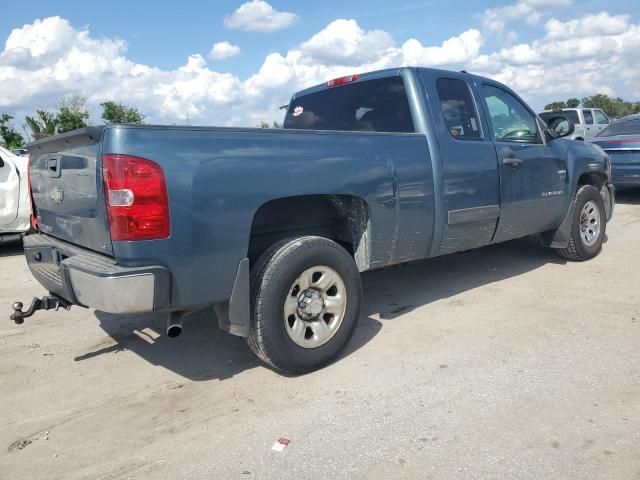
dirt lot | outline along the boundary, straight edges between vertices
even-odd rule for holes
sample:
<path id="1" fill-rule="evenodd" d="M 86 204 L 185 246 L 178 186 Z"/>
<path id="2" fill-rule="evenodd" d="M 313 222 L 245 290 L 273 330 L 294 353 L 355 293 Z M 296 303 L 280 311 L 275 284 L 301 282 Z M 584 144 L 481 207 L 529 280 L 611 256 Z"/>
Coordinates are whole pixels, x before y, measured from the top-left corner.
<path id="1" fill-rule="evenodd" d="M 0 249 L 0 305 L 7 316 L 0 327 L 0 479 L 90 479 L 411 478 L 626 479 L 640 477 L 640 191 L 621 195 L 603 253 L 591 263 L 566 263 L 529 239 L 364 275 L 365 309 L 355 336 L 342 359 L 320 372 L 293 378 L 279 375 L 257 363 L 242 339 L 220 333 L 206 314 L 186 322 L 183 336 L 173 341 L 164 336 L 163 319 L 116 317 L 76 308 L 67 313 L 41 312 L 18 327 L 8 321 L 11 301 L 43 293 L 29 274 L 18 247 Z M 292 440 L 282 454 L 270 449 L 279 436 Z"/>

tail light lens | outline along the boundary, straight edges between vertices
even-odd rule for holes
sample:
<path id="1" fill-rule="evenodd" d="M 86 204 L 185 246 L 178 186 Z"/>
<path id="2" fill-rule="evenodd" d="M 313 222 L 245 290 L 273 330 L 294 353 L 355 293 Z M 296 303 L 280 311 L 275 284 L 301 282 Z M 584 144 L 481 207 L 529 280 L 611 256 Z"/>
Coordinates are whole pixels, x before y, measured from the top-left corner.
<path id="1" fill-rule="evenodd" d="M 29 204 L 31 208 L 30 221 L 31 226 L 33 230 L 37 231 L 38 229 L 37 213 L 36 210 L 31 189 L 31 155 L 29 154 L 27 165 L 27 185 L 29 201 Z"/>
<path id="2" fill-rule="evenodd" d="M 149 160 L 132 156 L 117 154 L 107 154 L 103 157 L 103 180 L 110 227 L 110 233 L 112 241 L 151 240 L 168 238 L 170 234 L 170 217 L 165 177 L 161 167 L 157 164 Z"/>

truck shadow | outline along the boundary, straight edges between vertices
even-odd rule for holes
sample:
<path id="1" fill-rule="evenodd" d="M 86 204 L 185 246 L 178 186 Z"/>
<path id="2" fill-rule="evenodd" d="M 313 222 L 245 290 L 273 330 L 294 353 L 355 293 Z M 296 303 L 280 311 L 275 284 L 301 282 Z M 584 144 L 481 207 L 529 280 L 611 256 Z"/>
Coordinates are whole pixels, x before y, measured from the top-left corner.
<path id="1" fill-rule="evenodd" d="M 631 188 L 627 187 L 627 188 L 617 190 L 615 198 L 616 203 L 622 204 L 635 205 L 640 205 L 640 187 L 636 188 Z"/>
<path id="2" fill-rule="evenodd" d="M 24 253 L 21 240 L 4 242 L 0 238 L 0 257 L 5 257 L 21 255 Z"/>
<path id="3" fill-rule="evenodd" d="M 537 237 L 530 237 L 496 245 L 404 265 L 389 269 L 365 273 L 365 311 L 368 316 L 376 316 L 382 320 L 392 320 L 419 307 L 444 299 L 475 288 L 529 272 L 550 263 L 565 264 L 566 260 L 561 259 L 553 250 L 541 247 Z"/>
<path id="4" fill-rule="evenodd" d="M 366 273 L 363 276 L 364 295 L 363 312 L 354 336 L 336 362 L 354 353 L 373 339 L 381 330 L 385 321 L 392 320 L 417 308 L 471 289 L 529 272 L 549 263 L 565 263 L 551 250 L 542 248 L 536 239 L 521 239 L 504 244 Z M 166 317 L 157 315 L 121 316 L 95 312 L 101 327 L 116 343 L 78 357 L 74 360 L 80 361 L 99 355 L 126 349 L 135 353 L 154 365 L 161 366 L 194 381 L 225 380 L 250 369 L 263 365 L 251 352 L 245 340 L 219 330 L 212 310 L 205 310 L 185 319 L 183 335 L 174 340 L 164 335 Z"/>

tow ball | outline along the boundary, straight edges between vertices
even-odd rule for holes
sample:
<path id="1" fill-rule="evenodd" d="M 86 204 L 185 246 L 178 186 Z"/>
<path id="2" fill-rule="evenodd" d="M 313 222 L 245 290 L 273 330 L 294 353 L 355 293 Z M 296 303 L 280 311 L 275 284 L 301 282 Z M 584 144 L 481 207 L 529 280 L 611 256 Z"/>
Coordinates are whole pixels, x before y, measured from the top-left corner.
<path id="1" fill-rule="evenodd" d="M 49 310 L 54 309 L 57 311 L 61 307 L 68 311 L 71 308 L 72 304 L 61 298 L 54 295 L 51 295 L 40 298 L 34 297 L 28 310 L 22 312 L 23 303 L 18 301 L 13 303 L 12 308 L 14 312 L 9 318 L 17 324 L 21 324 L 24 323 L 24 319 L 33 315 L 37 310 Z"/>

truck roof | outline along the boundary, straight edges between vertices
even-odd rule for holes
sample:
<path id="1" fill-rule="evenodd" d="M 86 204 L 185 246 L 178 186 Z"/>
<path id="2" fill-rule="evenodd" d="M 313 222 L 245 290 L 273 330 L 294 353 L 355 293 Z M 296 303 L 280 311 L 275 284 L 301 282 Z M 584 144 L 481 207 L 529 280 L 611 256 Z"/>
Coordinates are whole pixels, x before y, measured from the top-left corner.
<path id="1" fill-rule="evenodd" d="M 406 70 L 427 71 L 445 73 L 450 73 L 452 70 L 429 68 L 411 66 L 392 68 L 362 73 L 355 72 L 346 77 L 356 76 L 358 81 L 369 80 L 400 75 L 402 71 Z M 327 81 L 324 82 L 299 91 L 293 94 L 292 100 L 299 97 L 321 91 L 327 88 Z M 479 79 L 483 79 L 485 78 L 475 75 L 470 75 L 474 78 Z M 345 77 L 340 77 L 340 79 L 347 78 Z"/>

